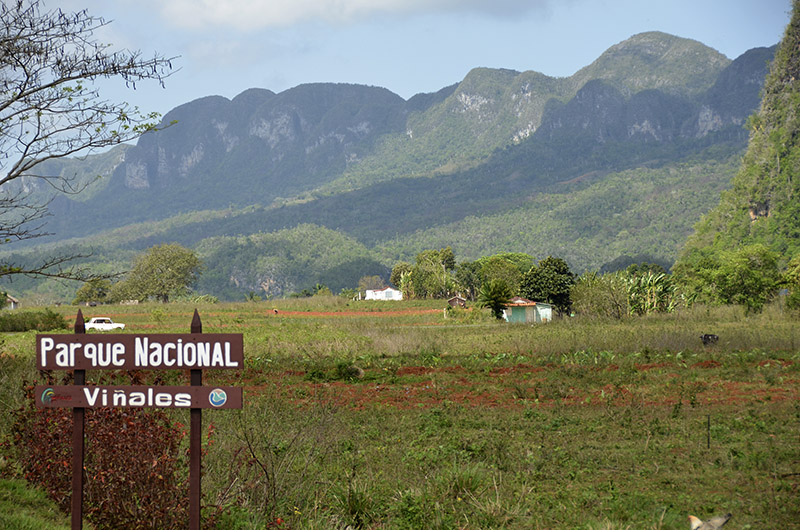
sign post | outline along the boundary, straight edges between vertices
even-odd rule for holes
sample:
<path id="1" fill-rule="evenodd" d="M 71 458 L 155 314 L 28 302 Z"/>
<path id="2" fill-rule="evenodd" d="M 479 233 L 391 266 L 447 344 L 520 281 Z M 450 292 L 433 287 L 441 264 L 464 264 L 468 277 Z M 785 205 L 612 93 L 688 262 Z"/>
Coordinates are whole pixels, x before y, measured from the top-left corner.
<path id="1" fill-rule="evenodd" d="M 203 334 L 199 312 L 194 312 L 189 334 L 86 334 L 83 316 L 79 309 L 76 319 L 74 335 L 38 334 L 36 342 L 37 369 L 42 370 L 74 370 L 74 384 L 69 386 L 39 385 L 35 387 L 36 405 L 42 407 L 73 407 L 72 530 L 82 530 L 84 439 L 84 414 L 86 408 L 115 407 L 189 408 L 190 412 L 189 525 L 189 530 L 201 530 L 201 449 L 203 408 L 231 409 L 243 407 L 242 389 L 235 387 L 203 387 L 203 369 L 240 369 L 244 367 L 243 334 Z M 85 374 L 86 369 L 160 370 L 165 369 L 190 370 L 190 386 L 118 386 L 86 385 Z"/>
<path id="2" fill-rule="evenodd" d="M 190 412 L 190 457 L 189 480 L 189 530 L 200 530 L 201 494 L 201 442 L 202 420 L 202 409 L 192 408 Z M 195 310 L 190 329 L 192 334 L 202 334 L 202 324 L 197 310 Z M 202 386 L 202 370 L 192 369 L 190 373 L 190 383 L 192 387 Z"/>
<path id="3" fill-rule="evenodd" d="M 73 425 L 72 442 L 73 446 L 72 469 L 72 488 L 71 505 L 72 509 L 71 522 L 73 530 L 82 530 L 83 496 L 83 480 L 84 442 L 85 408 L 76 406 L 73 410 Z M 80 308 L 77 314 L 74 330 L 74 334 L 85 334 L 85 322 Z M 85 370 L 75 369 L 73 384 L 76 386 L 85 384 Z"/>

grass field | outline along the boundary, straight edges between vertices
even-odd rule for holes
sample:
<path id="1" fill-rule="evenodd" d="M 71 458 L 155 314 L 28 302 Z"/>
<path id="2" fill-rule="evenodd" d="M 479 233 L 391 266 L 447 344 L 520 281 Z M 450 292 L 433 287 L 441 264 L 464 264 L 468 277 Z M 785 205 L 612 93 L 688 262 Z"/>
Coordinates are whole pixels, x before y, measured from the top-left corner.
<path id="1" fill-rule="evenodd" d="M 7 530 L 70 530 L 69 517 L 60 512 L 55 504 L 50 501 L 42 492 L 28 488 L 24 481 L 18 480 L 0 480 L 0 528 Z"/>
<path id="2" fill-rule="evenodd" d="M 197 306 L 205 332 L 241 332 L 244 336 L 246 365 L 244 371 L 206 371 L 204 383 L 243 385 L 246 405 L 242 411 L 205 411 L 204 426 L 214 430 L 207 447 L 203 488 L 206 505 L 219 507 L 217 528 L 533 529 L 687 529 L 689 513 L 705 518 L 720 513 L 734 513 L 726 528 L 800 528 L 800 319 L 775 307 L 748 317 L 738 308 L 696 308 L 682 313 L 611 321 L 571 318 L 536 326 L 499 324 L 480 311 L 458 311 L 445 317 L 443 302 L 347 302 L 337 298 Z M 37 378 L 33 357 L 35 333 L 5 334 L 0 351 L 0 432 L 7 437 L 11 411 L 22 405 L 21 381 Z M 195 305 L 174 304 L 83 308 L 84 317 L 111 316 L 132 333 L 188 332 Z M 151 372 L 147 376 L 164 384 L 189 384 L 182 372 Z M 706 332 L 720 335 L 718 344 L 704 347 L 699 337 Z M 16 463 L 6 460 L 1 473 L 14 476 Z M 55 308 L 74 322 L 76 307 Z M 176 421 L 187 422 L 189 413 L 173 411 Z"/>

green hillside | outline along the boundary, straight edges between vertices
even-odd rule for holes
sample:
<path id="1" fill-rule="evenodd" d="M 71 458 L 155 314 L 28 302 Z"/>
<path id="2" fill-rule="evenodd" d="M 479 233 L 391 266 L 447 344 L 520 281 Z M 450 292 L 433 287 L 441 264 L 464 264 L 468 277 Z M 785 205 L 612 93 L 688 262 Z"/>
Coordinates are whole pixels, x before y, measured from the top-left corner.
<path id="1" fill-rule="evenodd" d="M 800 126 L 800 88 L 797 81 L 800 77 L 800 16 L 795 1 L 795 9 L 765 83 L 760 108 L 748 123 L 750 131 L 749 145 L 729 191 L 723 193 L 719 202 L 697 225 L 695 233 L 687 241 L 683 262 L 691 261 L 698 252 L 718 252 L 760 242 L 787 260 L 800 252 Z"/>
<path id="2" fill-rule="evenodd" d="M 196 289 L 201 292 L 210 292 L 227 299 L 240 299 L 242 292 L 254 292 L 267 297 L 279 297 L 310 288 L 319 283 L 337 292 L 357 285 L 360 277 L 366 275 L 388 276 L 389 268 L 374 259 L 371 252 L 362 244 L 337 232 L 311 225 L 301 225 L 294 228 L 268 233 L 258 233 L 247 236 L 207 238 L 195 246 L 206 268 Z"/>
<path id="3" fill-rule="evenodd" d="M 577 89 L 591 79 L 601 79 L 630 94 L 644 90 L 655 89 L 671 93 L 686 95 L 696 95 L 708 89 L 715 81 L 720 72 L 730 64 L 730 59 L 699 42 L 659 32 L 647 32 L 636 35 L 610 48 L 590 65 L 580 70 L 570 78 L 571 84 Z"/>
<path id="4" fill-rule="evenodd" d="M 535 194 L 521 207 L 498 214 L 478 217 L 471 216 L 461 220 L 387 241 L 376 248 L 384 261 L 407 260 L 423 249 L 452 246 L 459 259 L 471 260 L 511 249 L 519 249 L 538 258 L 554 255 L 566 259 L 576 271 L 595 270 L 621 256 L 648 255 L 653 262 L 673 263 L 698 214 L 709 208 L 708 195 L 717 196 L 730 185 L 730 178 L 741 158 L 737 152 L 725 159 L 708 161 L 696 160 L 655 169 L 639 168 L 606 175 L 586 175 L 585 181 L 572 183 L 570 191 Z"/>

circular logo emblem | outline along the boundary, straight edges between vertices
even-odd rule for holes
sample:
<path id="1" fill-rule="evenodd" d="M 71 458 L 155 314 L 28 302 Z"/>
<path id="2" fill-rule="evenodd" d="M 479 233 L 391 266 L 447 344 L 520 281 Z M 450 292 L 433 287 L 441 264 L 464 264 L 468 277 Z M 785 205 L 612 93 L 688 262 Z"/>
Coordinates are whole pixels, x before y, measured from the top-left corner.
<path id="1" fill-rule="evenodd" d="M 55 394 L 53 389 L 52 388 L 48 388 L 43 391 L 43 392 L 41 396 L 41 401 L 46 404 L 51 402 Z"/>
<path id="2" fill-rule="evenodd" d="M 224 405 L 227 400 L 227 394 L 223 389 L 217 388 L 210 392 L 209 397 L 209 401 L 213 407 L 220 407 Z"/>

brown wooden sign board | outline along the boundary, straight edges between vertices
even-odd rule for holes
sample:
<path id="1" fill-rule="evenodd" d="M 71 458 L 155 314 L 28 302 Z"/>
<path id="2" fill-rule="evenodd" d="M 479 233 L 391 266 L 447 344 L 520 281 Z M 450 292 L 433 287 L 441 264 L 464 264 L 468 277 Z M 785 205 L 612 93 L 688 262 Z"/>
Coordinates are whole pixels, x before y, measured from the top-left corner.
<path id="1" fill-rule="evenodd" d="M 84 415 L 86 408 L 110 406 L 123 407 L 190 408 L 189 470 L 189 530 L 201 530 L 201 437 L 203 408 L 242 409 L 242 389 L 235 387 L 203 387 L 202 374 L 204 369 L 244 369 L 243 334 L 203 334 L 200 316 L 195 309 L 190 328 L 190 334 L 110 334 L 86 335 L 83 313 L 78 309 L 73 335 L 36 335 L 36 362 L 38 370 L 74 370 L 74 385 L 40 385 L 35 387 L 37 405 L 41 407 L 73 407 L 71 529 L 81 530 L 83 515 Z M 93 386 L 85 384 L 85 371 L 94 369 L 107 370 L 173 369 L 189 371 L 191 387 L 145 386 Z"/>
<path id="2" fill-rule="evenodd" d="M 242 409 L 243 400 L 242 387 L 167 386 L 123 385 L 119 386 L 55 385 L 38 385 L 34 388 L 36 405 L 45 408 L 88 408 L 111 407 L 210 409 Z"/>
<path id="3" fill-rule="evenodd" d="M 129 370 L 152 369 L 164 370 L 173 369 L 193 370 L 200 369 L 244 369 L 243 334 L 214 334 L 192 333 L 186 334 L 47 334 L 36 335 L 36 361 L 38 370 L 71 370 L 76 369 Z"/>

